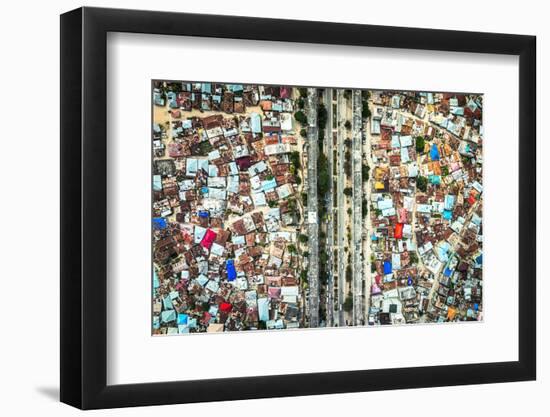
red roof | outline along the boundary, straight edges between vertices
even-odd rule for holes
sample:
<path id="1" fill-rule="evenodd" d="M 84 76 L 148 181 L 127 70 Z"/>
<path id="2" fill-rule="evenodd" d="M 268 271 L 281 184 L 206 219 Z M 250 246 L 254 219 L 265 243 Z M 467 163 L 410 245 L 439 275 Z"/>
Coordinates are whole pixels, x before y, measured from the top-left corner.
<path id="1" fill-rule="evenodd" d="M 252 161 L 250 156 L 244 156 L 235 160 L 236 164 L 238 165 L 240 170 L 243 171 L 247 170 L 252 165 Z"/>
<path id="2" fill-rule="evenodd" d="M 200 243 L 200 245 L 207 249 L 211 250 L 210 249 L 217 236 L 215 232 L 211 229 L 208 229 Z"/>
<path id="3" fill-rule="evenodd" d="M 220 305 L 220 310 L 224 312 L 230 312 L 232 308 L 232 305 L 230 303 L 222 302 Z"/>
<path id="4" fill-rule="evenodd" d="M 403 223 L 397 223 L 394 230 L 394 237 L 397 239 L 402 239 L 403 235 Z"/>

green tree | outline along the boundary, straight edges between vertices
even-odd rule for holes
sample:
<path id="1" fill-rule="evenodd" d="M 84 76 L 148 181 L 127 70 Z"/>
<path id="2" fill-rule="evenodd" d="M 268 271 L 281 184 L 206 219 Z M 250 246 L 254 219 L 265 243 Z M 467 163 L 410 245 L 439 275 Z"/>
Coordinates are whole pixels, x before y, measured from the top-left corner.
<path id="1" fill-rule="evenodd" d="M 307 88 L 298 88 L 298 92 L 299 92 L 301 98 L 303 98 L 307 97 Z"/>
<path id="2" fill-rule="evenodd" d="M 344 125 L 347 130 L 350 130 L 352 126 L 351 127 L 351 122 L 348 120 L 347 119 Z"/>
<path id="3" fill-rule="evenodd" d="M 288 251 L 293 254 L 297 253 L 297 249 L 295 245 L 291 244 L 290 243 L 287 247 Z"/>
<path id="4" fill-rule="evenodd" d="M 364 101 L 363 100 L 362 107 L 362 117 L 363 119 L 367 119 L 370 118 L 371 114 L 371 112 L 368 106 L 368 102 Z"/>
<path id="5" fill-rule="evenodd" d="M 297 101 L 298 108 L 302 110 L 303 110 L 305 106 L 305 102 L 303 98 L 300 97 Z"/>
<path id="6" fill-rule="evenodd" d="M 417 153 L 422 153 L 424 152 L 425 144 L 425 138 L 421 136 L 417 136 L 419 137 L 416 137 L 416 149 Z"/>
<path id="7" fill-rule="evenodd" d="M 328 167 L 328 161 L 324 153 L 320 153 L 318 157 L 317 165 L 318 173 L 318 191 L 319 195 L 323 196 L 329 191 L 330 181 L 330 175 Z"/>
<path id="8" fill-rule="evenodd" d="M 426 192 L 427 188 L 428 181 L 426 177 L 420 176 L 418 176 L 416 180 L 416 184 L 418 189 L 423 192 Z"/>
<path id="9" fill-rule="evenodd" d="M 352 280 L 352 269 L 350 265 L 348 264 L 346 268 L 345 274 L 345 278 L 347 282 L 351 282 Z"/>
<path id="10" fill-rule="evenodd" d="M 351 197 L 353 193 L 353 191 L 351 187 L 348 187 L 344 188 L 343 192 L 346 196 Z"/>
<path id="11" fill-rule="evenodd" d="M 362 164 L 362 180 L 364 181 L 368 181 L 369 177 L 370 167 L 366 164 Z"/>
<path id="12" fill-rule="evenodd" d="M 300 124 L 305 125 L 307 124 L 307 118 L 304 112 L 302 111 L 297 111 L 294 115 L 295 118 Z"/>
<path id="13" fill-rule="evenodd" d="M 325 129 L 328 115 L 327 110 L 324 104 L 320 104 L 318 110 L 318 124 L 319 128 L 324 129 Z"/>
<path id="14" fill-rule="evenodd" d="M 303 244 L 307 243 L 309 239 L 307 235 L 302 234 L 301 233 L 298 237 L 299 242 L 303 243 Z"/>
<path id="15" fill-rule="evenodd" d="M 301 129 L 300 132 L 300 136 L 304 137 L 302 138 L 307 138 L 307 130 L 305 129 Z"/>
<path id="16" fill-rule="evenodd" d="M 368 213 L 368 202 L 365 198 L 362 202 L 362 218 L 365 218 Z"/>
<path id="17" fill-rule="evenodd" d="M 350 312 L 353 310 L 353 299 L 352 297 L 348 295 L 343 305 L 343 309 L 347 312 L 349 313 Z"/>

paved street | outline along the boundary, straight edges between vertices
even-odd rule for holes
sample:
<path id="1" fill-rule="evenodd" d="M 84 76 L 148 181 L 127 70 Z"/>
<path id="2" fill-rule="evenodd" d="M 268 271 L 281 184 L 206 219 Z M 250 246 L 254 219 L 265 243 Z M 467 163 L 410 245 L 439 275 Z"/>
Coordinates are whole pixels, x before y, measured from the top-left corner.
<path id="1" fill-rule="evenodd" d="M 353 179 L 352 210 L 352 276 L 353 306 L 353 325 L 360 325 L 364 324 L 363 304 L 363 279 L 362 256 L 362 224 L 362 161 L 362 111 L 361 90 L 353 90 L 352 95 L 352 172 Z"/>
<path id="2" fill-rule="evenodd" d="M 337 180 L 337 199 L 338 231 L 337 235 L 338 255 L 338 321 L 339 326 L 345 326 L 345 313 L 343 309 L 343 305 L 345 300 L 345 270 L 346 258 L 344 250 L 345 244 L 345 196 L 343 192 L 345 185 L 344 163 L 345 155 L 344 144 L 345 136 L 344 125 L 345 121 L 346 105 L 344 95 L 344 91 L 339 89 L 337 92 L 337 119 L 338 123 L 337 130 L 337 155 L 338 159 Z"/>
<path id="3" fill-rule="evenodd" d="M 309 264 L 308 274 L 309 292 L 309 305 L 310 327 L 319 327 L 319 279 L 318 238 L 318 220 L 317 175 L 318 144 L 317 109 L 317 91 L 313 88 L 308 88 L 307 97 L 307 116 L 308 126 L 307 130 L 308 144 L 308 189 L 307 208 Z"/>
<path id="4" fill-rule="evenodd" d="M 328 256 L 328 263 L 326 267 L 326 273 L 328 274 L 327 293 L 327 326 L 332 327 L 334 324 L 334 278 L 333 267 L 334 261 L 333 257 L 334 235 L 334 229 L 333 220 L 334 216 L 333 203 L 333 181 L 332 177 L 333 167 L 333 120 L 332 103 L 333 89 L 325 89 L 324 102 L 327 112 L 327 124 L 325 132 L 325 140 L 323 148 L 328 162 L 328 169 L 331 177 L 326 203 L 328 216 L 326 242 L 326 248 Z"/>

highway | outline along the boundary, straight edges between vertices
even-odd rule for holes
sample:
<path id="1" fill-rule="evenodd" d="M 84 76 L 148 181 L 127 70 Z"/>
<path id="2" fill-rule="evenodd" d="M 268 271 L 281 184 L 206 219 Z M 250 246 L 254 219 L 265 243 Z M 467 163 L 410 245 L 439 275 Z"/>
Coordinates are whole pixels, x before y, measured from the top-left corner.
<path id="1" fill-rule="evenodd" d="M 345 185 L 345 177 L 344 166 L 345 154 L 344 145 L 345 135 L 344 128 L 346 109 L 346 101 L 344 97 L 344 90 L 339 89 L 337 92 L 337 154 L 338 161 L 337 178 L 337 215 L 338 231 L 337 235 L 338 257 L 338 322 L 339 326 L 345 326 L 345 313 L 343 307 L 345 299 L 345 265 L 347 260 L 344 251 L 346 235 L 345 232 L 345 196 L 343 192 Z"/>
<path id="2" fill-rule="evenodd" d="M 327 291 L 327 326 L 331 328 L 334 324 L 334 278 L 333 267 L 334 261 L 333 257 L 334 235 L 334 229 L 333 220 L 334 216 L 333 201 L 333 143 L 332 139 L 333 135 L 333 120 L 332 105 L 333 89 L 327 88 L 324 95 L 324 103 L 327 110 L 327 125 L 325 131 L 325 140 L 323 149 L 327 158 L 330 177 L 329 191 L 327 195 L 325 203 L 327 207 L 328 221 L 326 225 L 327 231 L 325 243 L 325 247 L 328 257 L 328 263 L 325 269 L 328 276 Z"/>
<path id="3" fill-rule="evenodd" d="M 313 88 L 308 88 L 306 109 L 308 126 L 307 130 L 308 148 L 308 161 L 307 165 L 308 175 L 308 185 L 307 208 L 309 264 L 308 274 L 309 294 L 309 311 L 310 327 L 314 328 L 319 326 L 319 279 L 318 236 L 319 232 L 318 227 L 318 209 L 317 186 L 318 135 L 317 116 L 317 90 Z"/>
<path id="4" fill-rule="evenodd" d="M 363 293 L 362 243 L 363 235 L 362 206 L 362 108 L 361 90 L 352 90 L 352 97 L 352 191 L 352 226 L 351 230 L 352 240 L 352 281 L 353 305 L 353 325 L 363 325 L 364 321 L 363 304 L 364 306 Z"/>

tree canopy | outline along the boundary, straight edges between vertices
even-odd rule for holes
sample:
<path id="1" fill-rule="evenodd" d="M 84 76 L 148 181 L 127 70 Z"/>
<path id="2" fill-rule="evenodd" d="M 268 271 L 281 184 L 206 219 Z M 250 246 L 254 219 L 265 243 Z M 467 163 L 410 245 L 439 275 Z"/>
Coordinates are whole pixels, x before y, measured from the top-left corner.
<path id="1" fill-rule="evenodd" d="M 423 192 L 426 192 L 427 188 L 427 184 L 428 182 L 427 178 L 422 176 L 418 176 L 416 180 L 416 184 L 418 189 Z"/>
<path id="2" fill-rule="evenodd" d="M 416 137 L 416 149 L 417 153 L 422 153 L 424 152 L 425 144 L 425 138 L 421 136 L 417 136 L 419 137 Z"/>
<path id="3" fill-rule="evenodd" d="M 294 115 L 295 119 L 300 123 L 303 125 L 306 125 L 307 123 L 307 118 L 304 112 L 302 111 L 297 111 Z"/>

